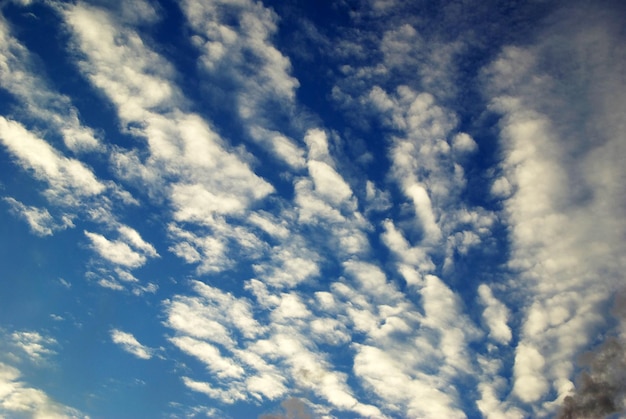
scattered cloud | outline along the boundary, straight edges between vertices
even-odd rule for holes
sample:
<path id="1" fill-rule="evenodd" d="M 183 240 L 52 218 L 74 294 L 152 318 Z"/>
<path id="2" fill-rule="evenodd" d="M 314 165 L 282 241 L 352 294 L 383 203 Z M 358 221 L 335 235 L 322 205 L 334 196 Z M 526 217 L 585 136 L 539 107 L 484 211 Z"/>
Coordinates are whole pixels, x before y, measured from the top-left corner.
<path id="1" fill-rule="evenodd" d="M 37 363 L 42 361 L 47 357 L 56 353 L 49 346 L 56 346 L 57 342 L 54 338 L 42 336 L 40 333 L 33 331 L 17 331 L 12 333 L 10 337 L 12 344 L 27 355 L 29 360 Z"/>
<path id="2" fill-rule="evenodd" d="M 132 334 L 116 329 L 112 329 L 110 332 L 111 338 L 114 343 L 120 345 L 122 349 L 138 358 L 143 359 L 150 359 L 153 355 L 153 350 L 145 346 L 138 342 L 136 338 Z"/>
<path id="3" fill-rule="evenodd" d="M 69 305 L 95 317 L 105 298 L 121 310 L 127 297 L 140 304 L 126 311 L 153 319 L 149 342 L 162 340 L 174 368 L 162 373 L 180 380 L 169 407 L 178 415 L 226 417 L 230 408 L 261 405 L 264 419 L 324 417 L 464 417 L 479 414 L 489 418 L 547 417 L 560 410 L 561 418 L 611 414 L 624 409 L 624 316 L 609 317 L 606 306 L 623 280 L 625 247 L 624 124 L 623 31 L 612 4 L 594 8 L 580 3 L 513 7 L 505 13 L 491 1 L 477 5 L 436 2 L 416 14 L 412 4 L 390 0 L 335 4 L 327 28 L 299 15 L 304 5 L 287 4 L 271 7 L 249 0 L 183 0 L 174 13 L 169 2 L 138 0 L 130 2 L 43 2 L 40 10 L 55 13 L 51 26 L 62 30 L 59 66 L 74 65 L 66 82 L 47 77 L 50 56 L 29 51 L 35 45 L 10 12 L 0 19 L 0 92 L 7 100 L 0 116 L 0 149 L 28 182 L 23 194 L 7 175 L 5 202 L 12 214 L 26 222 L 33 234 L 52 241 L 75 232 L 90 254 L 83 282 L 72 273 L 52 273 Z M 31 330 L 8 334 L 6 359 L 35 367 L 67 345 L 60 331 L 75 314 L 37 301 L 23 322 L 46 318 L 56 338 Z M 73 417 L 82 415 L 29 384 L 16 368 L 0 363 L 0 416 Z M 114 344 L 143 361 L 158 354 L 121 328 L 103 329 Z M 580 380 L 574 359 L 608 335 L 586 358 Z M 42 188 L 43 201 L 29 197 L 27 188 Z M 221 408 L 196 406 L 205 396 Z M 72 101 L 77 86 L 85 92 L 84 101 Z M 90 101 L 105 109 L 98 122 Z M 301 46 L 303 36 L 310 50 L 288 55 Z M 24 0 L 5 9 L 33 6 Z"/>

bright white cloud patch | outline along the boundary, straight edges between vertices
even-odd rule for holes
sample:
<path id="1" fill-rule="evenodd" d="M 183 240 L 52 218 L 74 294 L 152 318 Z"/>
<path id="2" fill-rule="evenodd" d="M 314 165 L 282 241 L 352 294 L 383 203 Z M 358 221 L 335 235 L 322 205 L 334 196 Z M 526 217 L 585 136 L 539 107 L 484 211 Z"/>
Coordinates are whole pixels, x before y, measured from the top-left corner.
<path id="1" fill-rule="evenodd" d="M 136 268 L 143 265 L 146 261 L 146 257 L 142 254 L 134 250 L 125 242 L 117 240 L 115 241 L 111 241 L 99 234 L 86 231 L 84 233 L 91 242 L 94 249 L 100 256 L 114 264 L 130 268 Z"/>
<path id="2" fill-rule="evenodd" d="M 65 419 L 66 418 L 87 418 L 87 416 L 72 408 L 59 403 L 50 398 L 44 391 L 30 386 L 24 382 L 20 381 L 21 375 L 20 371 L 4 363 L 0 363 L 0 413 L 16 417 L 24 415 L 35 418 Z"/>
<path id="3" fill-rule="evenodd" d="M 37 178 L 48 183 L 50 188 L 47 192 L 52 196 L 67 200 L 73 200 L 75 193 L 78 197 L 95 195 L 101 192 L 106 188 L 94 175 L 91 170 L 78 160 L 69 158 L 63 156 L 45 141 L 29 131 L 18 122 L 0 116 L 0 141 L 12 153 L 23 168 L 32 171 Z"/>

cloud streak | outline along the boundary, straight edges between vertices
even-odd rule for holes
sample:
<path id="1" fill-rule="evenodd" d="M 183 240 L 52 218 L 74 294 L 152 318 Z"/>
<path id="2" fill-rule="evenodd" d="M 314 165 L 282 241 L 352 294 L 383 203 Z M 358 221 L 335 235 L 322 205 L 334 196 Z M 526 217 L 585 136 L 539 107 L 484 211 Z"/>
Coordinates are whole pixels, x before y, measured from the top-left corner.
<path id="1" fill-rule="evenodd" d="M 122 331 L 118 329 L 112 329 L 110 332 L 111 338 L 113 342 L 121 347 L 125 351 L 133 355 L 138 358 L 143 359 L 150 359 L 153 355 L 153 350 L 145 346 L 138 342 L 136 338 L 131 334 L 127 332 Z"/>

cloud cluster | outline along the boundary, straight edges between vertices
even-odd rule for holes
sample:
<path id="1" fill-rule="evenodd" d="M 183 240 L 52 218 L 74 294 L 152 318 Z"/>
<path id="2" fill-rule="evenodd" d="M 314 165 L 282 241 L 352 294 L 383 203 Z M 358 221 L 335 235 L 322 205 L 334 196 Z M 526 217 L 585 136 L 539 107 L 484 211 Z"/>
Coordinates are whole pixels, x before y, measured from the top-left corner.
<path id="1" fill-rule="evenodd" d="M 564 402 L 561 417 L 580 417 L 614 413 L 624 407 L 623 337 L 607 340 L 592 356 L 579 383 L 574 383 L 575 358 L 609 327 L 605 307 L 624 275 L 626 201 L 623 130 L 625 110 L 623 70 L 626 66 L 619 23 L 604 11 L 583 16 L 571 6 L 558 7 L 539 37 L 512 45 L 484 46 L 498 51 L 481 62 L 478 76 L 461 74 L 459 56 L 471 61 L 477 38 L 458 20 L 458 37 L 420 23 L 404 2 L 374 0 L 346 12 L 355 29 L 337 28 L 333 42 L 308 21 L 305 30 L 332 59 L 327 74 L 332 97 L 347 125 L 343 133 L 326 126 L 299 104 L 291 60 L 275 43 L 280 30 L 278 13 L 260 2 L 183 0 L 179 5 L 189 44 L 197 52 L 198 92 L 191 92 L 183 68 L 175 65 L 150 32 L 163 16 L 152 2 L 48 2 L 67 32 L 69 57 L 78 72 L 111 107 L 117 127 L 101 136 L 81 122 L 77 108 L 40 73 L 27 49 L 13 36 L 9 23 L 0 20 L 0 84 L 16 103 L 10 115 L 0 116 L 0 142 L 15 165 L 38 182 L 48 205 L 39 207 L 7 196 L 2 201 L 40 237 L 77 227 L 91 255 L 86 278 L 103 292 L 124 289 L 151 299 L 161 289 L 158 324 L 182 388 L 207 396 L 219 405 L 282 403 L 283 412 L 263 417 L 462 417 L 516 418 L 552 415 Z M 18 369 L 0 363 L 0 409 L 43 417 L 80 415 L 22 381 Z M 10 334 L 11 349 L 37 363 L 52 354 L 57 341 L 32 331 Z M 148 361 L 158 353 L 121 327 L 106 330 L 111 341 L 136 358 Z M 182 264 L 170 289 L 138 279 L 151 265 L 174 260 Z M 477 105 L 487 107 L 464 116 L 465 102 L 455 82 L 473 77 Z M 441 11 L 447 29 L 462 14 L 450 6 Z M 497 140 L 496 156 L 482 146 Z M 197 407 L 187 411 L 219 414 L 213 409 Z M 476 127 L 490 118 L 497 118 L 496 126 Z M 138 222 L 131 209 L 150 215 Z M 347 148 L 360 156 L 350 163 Z"/>
<path id="2" fill-rule="evenodd" d="M 611 93 L 623 89 L 623 81 L 614 76 L 625 63 L 623 56 L 611 57 L 603 50 L 592 50 L 594 41 L 611 44 L 617 39 L 609 34 L 615 27 L 611 19 L 599 18 L 599 14 L 590 14 L 580 27 L 580 11 L 568 8 L 560 11 L 558 27 L 547 30 L 542 41 L 530 48 L 506 48 L 488 70 L 490 87 L 487 91 L 493 109 L 503 115 L 500 124 L 503 149 L 502 177 L 497 180 L 492 190 L 497 197 L 504 197 L 505 212 L 510 230 L 512 250 L 509 266 L 520 272 L 517 284 L 529 297 L 515 358 L 513 396 L 534 405 L 536 414 L 554 409 L 554 405 L 548 398 L 551 390 L 557 395 L 557 402 L 566 397 L 572 389 L 573 358 L 590 344 L 595 333 L 606 325 L 601 307 L 606 304 L 622 277 L 623 228 L 622 224 L 624 192 L 619 165 L 613 165 L 611 154 L 621 152 L 622 136 L 610 111 L 594 110 L 590 103 L 609 103 L 616 109 L 624 109 L 625 102 Z M 564 86 L 574 80 L 581 69 L 589 73 L 589 83 L 577 93 L 576 100 L 564 108 L 563 103 L 571 99 Z M 550 61 L 558 41 L 560 50 L 568 50 L 571 59 L 556 63 Z M 560 78 L 553 77 L 549 65 L 556 65 L 560 71 Z M 585 117 L 578 123 L 582 111 Z M 566 41 L 564 34 L 572 34 Z"/>

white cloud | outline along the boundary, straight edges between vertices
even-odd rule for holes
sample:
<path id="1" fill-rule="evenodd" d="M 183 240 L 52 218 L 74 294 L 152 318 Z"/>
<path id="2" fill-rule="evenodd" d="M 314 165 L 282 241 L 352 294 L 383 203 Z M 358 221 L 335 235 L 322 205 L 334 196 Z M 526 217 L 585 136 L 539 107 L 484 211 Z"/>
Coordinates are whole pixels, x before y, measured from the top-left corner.
<path id="1" fill-rule="evenodd" d="M 136 268 L 144 265 L 147 259 L 146 256 L 134 250 L 125 242 L 117 240 L 115 241 L 110 241 L 101 234 L 84 231 L 84 233 L 91 242 L 92 248 L 103 258 L 117 265 L 120 265 L 129 268 Z"/>
<path id="2" fill-rule="evenodd" d="M 417 183 L 414 183 L 407 187 L 405 192 L 408 197 L 412 200 L 415 207 L 415 211 L 424 230 L 425 241 L 435 243 L 439 241 L 441 237 L 441 232 L 437 224 L 433 210 L 431 201 L 425 188 L 421 185 Z"/>
<path id="3" fill-rule="evenodd" d="M 342 223 L 346 221 L 345 217 L 341 213 L 339 209 L 335 208 L 315 193 L 314 189 L 314 185 L 312 181 L 308 179 L 298 179 L 294 186 L 296 194 L 295 201 L 299 208 L 299 218 L 301 222 L 315 224 L 321 222 Z"/>
<path id="4" fill-rule="evenodd" d="M 48 183 L 50 188 L 47 192 L 48 196 L 71 202 L 76 202 L 75 196 L 84 197 L 100 194 L 106 189 L 105 185 L 98 180 L 90 169 L 80 161 L 62 156 L 57 150 L 28 130 L 18 122 L 12 121 L 0 116 L 0 140 L 17 159 L 20 165 L 25 169 L 32 170 L 37 178 Z"/>
<path id="5" fill-rule="evenodd" d="M 297 248 L 298 241 L 294 241 L 293 246 L 285 247 L 277 247 L 273 249 L 271 256 L 271 265 L 254 265 L 255 273 L 269 284 L 276 287 L 294 287 L 299 284 L 314 278 L 318 276 L 320 272 L 318 261 L 319 255 L 306 248 Z"/>
<path id="6" fill-rule="evenodd" d="M 285 220 L 283 219 L 277 219 L 269 213 L 255 212 L 248 215 L 248 221 L 257 226 L 271 236 L 284 240 L 290 235 L 290 231 Z"/>
<path id="7" fill-rule="evenodd" d="M 277 307 L 272 312 L 272 318 L 273 322 L 282 323 L 288 323 L 292 322 L 296 319 L 307 319 L 311 317 L 311 313 L 303 303 L 300 297 L 292 292 L 290 293 L 282 293 L 280 296 L 280 301 Z"/>
<path id="8" fill-rule="evenodd" d="M 11 340 L 13 344 L 28 355 L 29 359 L 35 362 L 40 362 L 44 360 L 44 358 L 56 353 L 48 347 L 57 345 L 57 341 L 50 337 L 46 337 L 35 331 L 16 331 L 11 334 Z"/>
<path id="9" fill-rule="evenodd" d="M 144 241 L 139 233 L 134 229 L 128 226 L 124 225 L 120 225 L 118 229 L 121 236 L 125 238 L 126 241 L 136 249 L 144 253 L 148 257 L 154 258 L 159 256 L 155 249 L 151 244 Z"/>
<path id="10" fill-rule="evenodd" d="M 525 403 L 530 403 L 538 401 L 545 393 L 550 388 L 544 373 L 545 359 L 535 347 L 522 343 L 516 348 L 515 371 L 515 381 L 513 393 Z"/>
<path id="11" fill-rule="evenodd" d="M 475 151 L 478 147 L 474 139 L 466 133 L 458 133 L 453 137 L 452 142 L 452 148 L 456 151 L 462 153 L 469 153 Z"/>
<path id="12" fill-rule="evenodd" d="M 478 288 L 478 290 L 480 301 L 485 307 L 483 314 L 483 319 L 489 328 L 489 336 L 501 344 L 508 344 L 512 338 L 512 333 L 510 328 L 507 323 L 510 315 L 510 312 L 504 304 L 494 297 L 490 287 L 485 284 L 481 284 Z"/>
<path id="13" fill-rule="evenodd" d="M 187 102 L 174 82 L 175 76 L 173 66 L 148 47 L 134 28 L 101 9 L 80 4 L 61 7 L 61 13 L 73 36 L 74 45 L 80 52 L 78 64 L 85 76 L 111 100 L 127 132 L 146 141 L 147 151 L 115 151 L 112 161 L 119 176 L 146 189 L 150 197 L 159 201 L 164 198 L 173 210 L 173 217 L 178 224 L 168 223 L 168 233 L 172 242 L 168 249 L 188 263 L 200 263 L 196 271 L 201 274 L 220 271 L 231 265 L 235 258 L 247 257 L 255 258 L 264 251 L 264 244 L 245 227 L 235 227 L 224 220 L 223 216 L 237 217 L 243 224 L 250 207 L 275 191 L 272 185 L 256 175 L 250 166 L 249 157 L 243 149 L 232 149 L 213 129 L 210 124 L 198 115 L 185 111 Z M 142 257 L 155 257 L 156 250 L 148 248 L 134 237 L 125 237 L 125 242 L 135 246 L 139 258 L 135 257 L 129 266 L 140 266 Z M 122 250 L 123 244 L 115 243 L 117 250 Z"/>
<path id="14" fill-rule="evenodd" d="M 356 345 L 357 352 L 354 361 L 354 373 L 370 388 L 380 397 L 384 399 L 388 408 L 399 413 L 404 412 L 413 417 L 432 417 L 465 418 L 464 412 L 453 407 L 454 403 L 452 394 L 438 390 L 434 378 L 408 370 L 401 359 L 393 359 L 388 352 L 366 345 Z"/>
<path id="15" fill-rule="evenodd" d="M 192 297 L 178 297 L 166 303 L 166 311 L 168 316 L 166 324 L 170 327 L 180 332 L 196 338 L 205 339 L 222 345 L 227 348 L 234 348 L 235 340 L 229 327 L 235 328 L 247 338 L 251 338 L 264 332 L 264 327 L 257 322 L 252 315 L 252 308 L 249 302 L 244 299 L 238 299 L 227 293 L 198 281 L 192 281 L 193 289 L 200 295 Z"/>
<path id="16" fill-rule="evenodd" d="M 27 222 L 32 232 L 37 235 L 42 236 L 48 236 L 54 234 L 55 231 L 59 231 L 68 228 L 74 227 L 71 217 L 66 215 L 61 217 L 60 222 L 57 222 L 48 211 L 46 208 L 39 208 L 32 206 L 28 206 L 10 197 L 5 197 L 4 201 L 10 205 L 12 211 Z"/>
<path id="17" fill-rule="evenodd" d="M 608 51 L 624 39 L 617 35 L 619 26 L 609 14 L 610 7 L 595 9 L 564 7 L 554 14 L 555 23 L 540 36 L 537 43 L 526 48 L 506 47 L 484 74 L 488 82 L 486 92 L 493 109 L 501 115 L 500 140 L 503 151 L 502 177 L 493 184 L 492 193 L 504 199 L 506 221 L 510 225 L 511 255 L 509 266 L 520 272 L 518 280 L 527 295 L 522 331 L 515 358 L 513 392 L 516 397 L 533 405 L 534 415 L 547 415 L 555 409 L 570 388 L 576 355 L 589 345 L 600 330 L 607 327 L 606 319 L 599 313 L 624 275 L 624 206 L 626 198 L 623 182 L 617 181 L 624 175 L 623 166 L 613 157 L 623 153 L 624 145 L 619 119 L 623 119 L 626 103 L 617 92 L 624 89 L 624 79 L 618 76 L 626 63 L 626 56 Z M 578 77 L 586 73 L 584 84 Z"/>
<path id="18" fill-rule="evenodd" d="M 212 398 L 220 400 L 224 403 L 231 404 L 239 400 L 245 400 L 245 395 L 238 389 L 232 386 L 227 389 L 222 389 L 216 388 L 207 382 L 196 381 L 188 377 L 183 377 L 183 383 L 192 390 L 203 393 Z"/>
<path id="19" fill-rule="evenodd" d="M 294 168 L 304 167 L 303 150 L 286 135 L 276 132 L 274 119 L 276 115 L 292 119 L 299 119 L 295 109 L 295 91 L 299 84 L 298 80 L 290 75 L 291 63 L 270 41 L 277 30 L 277 15 L 269 8 L 249 0 L 244 0 L 235 2 L 223 1 L 208 3 L 196 0 L 187 0 L 182 3 L 182 9 L 195 35 L 192 39 L 200 51 L 199 64 L 213 78 L 220 80 L 227 80 L 230 87 L 227 94 L 235 100 L 235 111 L 252 140 L 264 146 L 278 158 Z M 216 89 L 216 85 L 206 83 L 209 89 Z"/>
<path id="20" fill-rule="evenodd" d="M 45 123 L 48 129 L 55 128 L 62 136 L 65 144 L 71 151 L 101 150 L 102 146 L 93 130 L 81 124 L 78 117 L 78 112 L 68 97 L 53 90 L 42 75 L 43 69 L 34 64 L 34 60 L 27 49 L 15 38 L 11 35 L 9 27 L 4 17 L 0 16 L 0 85 L 17 98 L 28 113 L 28 117 L 37 119 Z M 26 4 L 30 2 L 22 2 Z"/>
<path id="21" fill-rule="evenodd" d="M 329 161 L 330 157 L 328 139 L 326 132 L 318 128 L 307 130 L 304 140 L 308 148 L 307 156 L 309 160 L 313 160 L 325 162 Z"/>
<path id="22" fill-rule="evenodd" d="M 269 130 L 256 125 L 253 125 L 249 128 L 252 138 L 264 145 L 269 147 L 274 154 L 286 163 L 292 168 L 298 170 L 306 167 L 306 161 L 304 156 L 305 152 L 294 140 L 277 131 Z"/>
<path id="23" fill-rule="evenodd" d="M 138 342 L 136 338 L 130 333 L 124 332 L 118 329 L 112 329 L 110 332 L 112 341 L 122 347 L 122 349 L 138 358 L 143 359 L 150 359 L 153 354 L 153 350 L 145 346 Z"/>
<path id="24" fill-rule="evenodd" d="M 186 336 L 181 337 L 174 337 L 169 340 L 183 351 L 197 358 L 205 364 L 208 370 L 221 379 L 228 378 L 240 378 L 244 373 L 244 369 L 231 359 L 225 358 L 221 355 L 219 349 L 209 343 Z"/>
<path id="25" fill-rule="evenodd" d="M 308 160 L 308 166 L 309 172 L 313 180 L 315 187 L 315 191 L 328 201 L 334 205 L 339 205 L 348 199 L 352 196 L 352 191 L 350 187 L 340 175 L 331 167 L 327 164 L 323 162 L 312 160 Z"/>
<path id="26" fill-rule="evenodd" d="M 89 418 L 76 409 L 66 406 L 55 401 L 42 390 L 32 387 L 20 380 L 21 375 L 20 371 L 4 363 L 0 363 L 0 414 L 11 415 L 6 417 L 20 417 L 26 415 L 35 419 L 52 419 Z"/>
<path id="27" fill-rule="evenodd" d="M 512 186 L 509 182 L 506 177 L 498 177 L 494 182 L 491 189 L 491 194 L 497 198 L 508 198 L 512 194 L 513 190 Z"/>

